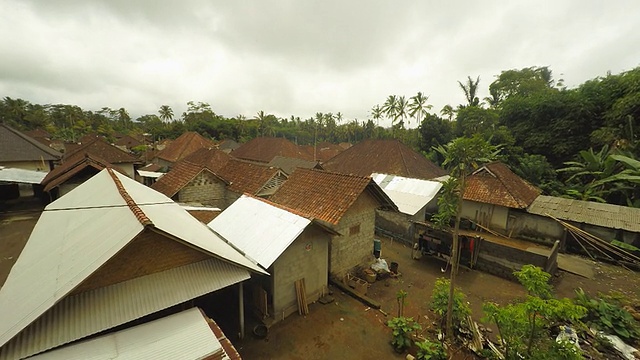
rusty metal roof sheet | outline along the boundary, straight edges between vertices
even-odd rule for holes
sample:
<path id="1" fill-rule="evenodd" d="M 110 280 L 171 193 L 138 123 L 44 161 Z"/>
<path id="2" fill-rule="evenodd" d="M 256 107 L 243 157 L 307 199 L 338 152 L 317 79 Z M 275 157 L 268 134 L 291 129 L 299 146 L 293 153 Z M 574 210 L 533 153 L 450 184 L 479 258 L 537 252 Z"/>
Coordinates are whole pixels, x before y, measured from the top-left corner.
<path id="1" fill-rule="evenodd" d="M 541 195 L 536 198 L 526 211 L 537 215 L 550 215 L 559 219 L 616 229 L 620 229 L 633 232 L 640 232 L 640 209 L 622 206 L 555 197 Z"/>

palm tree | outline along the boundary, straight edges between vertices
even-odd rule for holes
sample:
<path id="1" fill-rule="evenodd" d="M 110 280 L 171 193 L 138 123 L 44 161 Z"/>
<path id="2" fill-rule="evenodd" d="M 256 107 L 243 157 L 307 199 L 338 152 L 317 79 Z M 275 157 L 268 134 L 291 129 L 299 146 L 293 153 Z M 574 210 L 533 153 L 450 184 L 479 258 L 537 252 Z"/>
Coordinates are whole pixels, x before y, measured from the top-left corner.
<path id="1" fill-rule="evenodd" d="M 173 111 L 169 105 L 162 105 L 159 110 L 158 112 L 161 120 L 165 121 L 163 122 L 168 122 L 173 120 L 174 115 Z"/>
<path id="2" fill-rule="evenodd" d="M 382 108 L 378 105 L 375 105 L 371 110 L 372 119 L 376 121 L 376 125 L 379 125 L 379 121 L 382 117 L 384 113 Z"/>
<path id="3" fill-rule="evenodd" d="M 121 108 L 117 110 L 118 115 L 118 119 L 121 121 L 122 121 L 124 129 L 128 128 L 127 127 L 127 125 L 131 120 L 131 118 L 129 114 L 125 108 Z"/>
<path id="4" fill-rule="evenodd" d="M 442 115 L 447 117 L 450 122 L 455 114 L 455 111 L 452 106 L 447 104 L 442 108 L 440 112 L 441 114 Z"/>
<path id="5" fill-rule="evenodd" d="M 426 101 L 427 101 L 429 97 L 423 95 L 420 91 L 416 95 L 410 98 L 411 102 L 409 105 L 409 115 L 416 118 L 418 124 L 422 123 L 421 122 L 421 118 L 427 114 L 427 110 L 431 109 L 433 105 L 426 105 Z"/>
<path id="6" fill-rule="evenodd" d="M 400 123 L 401 127 L 404 127 L 404 119 L 406 118 L 407 114 L 408 106 L 408 102 L 405 98 L 405 96 L 399 96 L 397 99 L 397 106 L 396 119 L 400 118 L 401 122 Z"/>
<path id="7" fill-rule="evenodd" d="M 474 83 L 473 79 L 468 75 L 467 82 L 463 84 L 462 82 L 458 81 L 459 86 L 463 90 L 464 94 L 469 106 L 479 106 L 479 99 L 477 96 L 478 86 L 480 78 L 479 79 L 479 75 Z"/>
<path id="8" fill-rule="evenodd" d="M 491 108 L 497 108 L 501 100 L 500 97 L 499 91 L 494 87 L 494 88 L 490 87 L 489 89 L 490 95 L 489 97 L 485 97 L 484 99 Z"/>
<path id="9" fill-rule="evenodd" d="M 267 116 L 264 111 L 260 110 L 257 114 L 253 119 L 258 121 L 259 129 L 259 135 L 264 138 L 267 128 L 268 124 L 267 123 Z"/>
<path id="10" fill-rule="evenodd" d="M 398 107 L 397 102 L 398 100 L 396 95 L 389 95 L 382 107 L 382 111 L 386 116 L 386 117 L 392 121 L 392 127 L 394 123 L 397 118 Z"/>

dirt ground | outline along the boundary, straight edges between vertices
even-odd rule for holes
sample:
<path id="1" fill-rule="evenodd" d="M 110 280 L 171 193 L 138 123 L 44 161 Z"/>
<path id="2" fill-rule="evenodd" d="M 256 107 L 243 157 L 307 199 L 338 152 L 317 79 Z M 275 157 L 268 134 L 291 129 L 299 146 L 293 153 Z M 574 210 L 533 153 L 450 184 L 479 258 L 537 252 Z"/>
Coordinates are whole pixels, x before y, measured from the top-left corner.
<path id="1" fill-rule="evenodd" d="M 391 331 L 385 324 L 391 318 L 397 315 L 396 293 L 401 289 L 408 293 L 404 316 L 412 316 L 428 331 L 435 330 L 435 319 L 428 309 L 433 285 L 437 278 L 450 276 L 440 270 L 446 265 L 443 260 L 427 257 L 417 260 L 412 260 L 410 247 L 382 237 L 382 257 L 389 262 L 398 262 L 401 277 L 377 281 L 368 290 L 368 296 L 380 302 L 388 317 L 332 287 L 335 302 L 325 305 L 316 303 L 309 306 L 310 314 L 305 317 L 294 314 L 271 328 L 267 339 L 258 339 L 251 335 L 252 323 L 248 318 L 245 340 L 240 341 L 231 336 L 232 340 L 245 359 L 403 359 L 405 355 L 396 354 L 390 345 Z M 558 297 L 573 297 L 575 288 L 581 287 L 588 293 L 595 295 L 599 292 L 617 291 L 633 299 L 640 298 L 640 275 L 622 268 L 602 263 L 593 263 L 595 278 L 591 280 L 562 271 L 552 279 Z M 458 284 L 466 295 L 476 321 L 480 321 L 483 315 L 481 309 L 483 301 L 491 301 L 503 304 L 525 296 L 524 290 L 519 284 L 478 271 L 461 268 L 458 277 Z M 19 255 L 40 214 L 37 208 L 15 209 L 9 213 L 0 211 L 0 284 L 4 283 L 10 269 Z M 458 353 L 452 359 L 474 359 L 471 355 Z"/>
<path id="2" fill-rule="evenodd" d="M 441 271 L 445 264 L 443 260 L 427 257 L 417 260 L 411 260 L 411 247 L 382 238 L 382 258 L 399 263 L 400 278 L 377 281 L 369 288 L 367 295 L 381 303 L 382 309 L 390 315 L 388 317 L 334 288 L 335 303 L 326 305 L 310 304 L 310 314 L 305 317 L 295 314 L 272 327 L 266 340 L 255 339 L 249 330 L 245 341 L 235 341 L 239 351 L 246 359 L 333 359 L 337 358 L 352 359 L 404 359 L 405 355 L 396 354 L 390 345 L 391 335 L 390 329 L 385 325 L 386 321 L 397 315 L 396 293 L 401 289 L 408 293 L 404 314 L 418 320 L 429 336 L 433 336 L 436 320 L 428 309 L 433 285 L 437 278 L 450 275 Z M 634 299 L 640 298 L 640 275 L 612 265 L 594 263 L 595 279 L 591 280 L 562 271 L 552 279 L 558 297 L 574 297 L 574 289 L 581 287 L 588 293 L 595 295 L 599 292 L 619 291 Z M 523 288 L 518 284 L 483 272 L 461 268 L 458 277 L 459 286 L 466 295 L 476 321 L 482 322 L 482 302 L 489 301 L 504 304 L 525 296 Z M 472 354 L 456 353 L 452 359 L 473 359 Z"/>

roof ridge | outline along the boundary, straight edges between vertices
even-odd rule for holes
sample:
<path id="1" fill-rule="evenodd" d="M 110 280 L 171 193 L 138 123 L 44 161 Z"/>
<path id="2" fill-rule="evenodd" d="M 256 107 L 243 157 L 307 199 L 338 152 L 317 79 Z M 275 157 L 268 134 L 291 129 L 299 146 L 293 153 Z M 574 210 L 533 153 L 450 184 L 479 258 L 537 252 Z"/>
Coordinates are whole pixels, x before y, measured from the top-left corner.
<path id="1" fill-rule="evenodd" d="M 312 168 L 298 168 L 302 170 L 317 172 L 318 173 L 325 173 L 333 175 L 337 175 L 339 176 L 355 178 L 364 180 L 367 179 L 372 180 L 371 176 L 362 176 L 355 174 L 349 174 L 338 172 L 323 170 Z"/>
<path id="2" fill-rule="evenodd" d="M 106 168 L 108 173 L 112 178 L 115 184 L 118 191 L 130 209 L 136 217 L 140 223 L 144 226 L 153 225 L 152 221 L 149 219 L 143 211 L 135 202 L 127 192 L 119 178 L 117 177 L 112 168 Z"/>

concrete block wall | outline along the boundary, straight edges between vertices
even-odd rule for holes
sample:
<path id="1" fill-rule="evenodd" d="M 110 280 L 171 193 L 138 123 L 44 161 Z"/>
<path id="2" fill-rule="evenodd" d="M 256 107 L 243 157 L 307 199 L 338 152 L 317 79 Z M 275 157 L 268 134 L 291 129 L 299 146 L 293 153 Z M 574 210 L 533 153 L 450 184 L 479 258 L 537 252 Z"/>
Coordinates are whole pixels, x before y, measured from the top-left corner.
<path id="1" fill-rule="evenodd" d="M 522 249 L 514 248 L 499 244 L 489 242 L 485 240 L 481 242 L 476 268 L 503 278 L 518 281 L 513 274 L 514 271 L 520 270 L 523 265 L 530 264 L 545 269 L 548 264 L 548 256 L 535 253 Z"/>
<path id="2" fill-rule="evenodd" d="M 333 236 L 331 241 L 330 262 L 330 273 L 338 278 L 341 278 L 351 269 L 359 265 L 363 265 L 373 260 L 373 244 L 375 229 L 375 225 L 376 209 L 378 205 L 376 200 L 365 191 L 350 208 L 342 218 L 336 229 L 342 236 Z M 359 232 L 355 234 L 350 235 L 350 229 L 359 225 Z"/>
<path id="3" fill-rule="evenodd" d="M 226 208 L 227 203 L 226 194 L 227 193 L 225 184 L 220 180 L 207 171 L 204 171 L 199 174 L 189 183 L 179 191 L 178 197 L 180 202 L 195 202 L 210 206 L 218 207 L 222 209 Z"/>
<path id="4" fill-rule="evenodd" d="M 321 295 L 323 290 L 328 285 L 328 256 L 330 236 L 327 232 L 312 224 L 291 244 L 272 266 L 273 287 L 272 292 L 274 318 L 275 322 L 297 311 L 297 300 L 294 282 L 304 277 L 305 281 L 307 303 L 316 302 Z"/>

